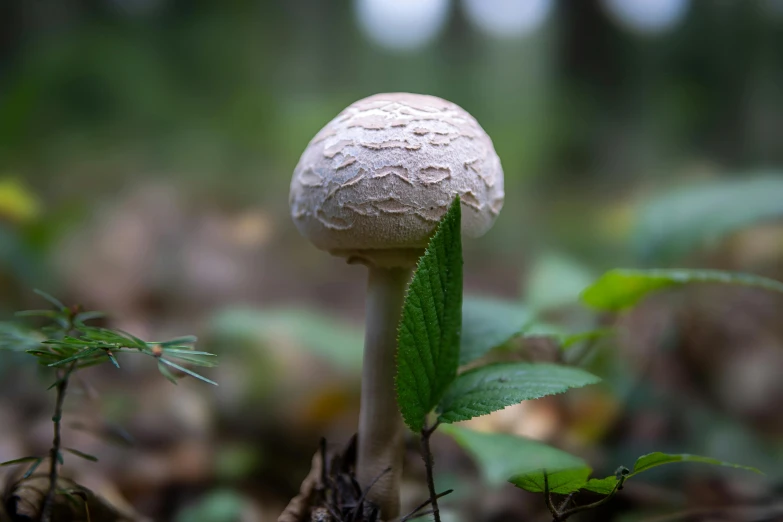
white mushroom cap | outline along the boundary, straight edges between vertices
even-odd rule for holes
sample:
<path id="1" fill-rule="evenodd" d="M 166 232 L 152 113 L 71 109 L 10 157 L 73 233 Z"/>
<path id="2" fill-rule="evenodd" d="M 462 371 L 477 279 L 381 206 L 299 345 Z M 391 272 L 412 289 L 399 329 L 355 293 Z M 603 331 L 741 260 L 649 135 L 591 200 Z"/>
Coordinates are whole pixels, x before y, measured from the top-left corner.
<path id="1" fill-rule="evenodd" d="M 293 175 L 290 193 L 291 212 L 297 228 L 319 248 L 352 261 L 386 267 L 414 265 L 426 246 L 439 221 L 457 194 L 462 198 L 462 233 L 474 237 L 480 236 L 491 227 L 502 206 L 504 197 L 502 168 L 490 138 L 473 117 L 457 105 L 433 96 L 404 93 L 376 94 L 358 101 L 343 111 L 315 136 L 302 155 Z"/>

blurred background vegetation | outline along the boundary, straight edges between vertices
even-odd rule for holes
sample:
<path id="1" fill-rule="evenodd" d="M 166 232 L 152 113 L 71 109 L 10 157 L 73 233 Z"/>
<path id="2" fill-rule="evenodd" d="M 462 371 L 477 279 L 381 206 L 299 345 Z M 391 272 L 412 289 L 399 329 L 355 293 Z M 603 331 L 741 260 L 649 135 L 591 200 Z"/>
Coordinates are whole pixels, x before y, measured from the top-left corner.
<path id="1" fill-rule="evenodd" d="M 136 438 L 136 448 L 116 449 L 95 438 L 83 442 L 102 462 L 84 470 L 108 496 L 158 520 L 274 520 L 303 477 L 321 434 L 339 443 L 353 433 L 358 400 L 364 273 L 315 249 L 297 233 L 288 215 L 288 186 L 295 163 L 311 137 L 349 103 L 376 92 L 405 91 L 433 94 L 457 103 L 473 114 L 492 138 L 505 170 L 506 204 L 492 232 L 466 244 L 466 292 L 504 296 L 570 324 L 585 324 L 585 313 L 573 304 L 579 291 L 603 270 L 616 266 L 705 267 L 744 270 L 783 280 L 783 0 L 361 0 L 340 2 L 319 0 L 1 0 L 0 13 L 0 310 L 6 319 L 17 309 L 40 306 L 30 289 L 40 287 L 68 301 L 111 312 L 115 325 L 147 339 L 197 332 L 204 347 L 221 355 L 217 391 L 189 381 L 174 389 L 143 365 L 96 369 L 90 382 L 102 397 L 86 409 L 74 398 L 74 412 L 120 424 Z M 754 292 L 705 288 L 656 299 L 620 320 L 622 334 L 606 349 L 620 359 L 604 391 L 576 393 L 574 398 L 530 404 L 493 415 L 482 428 L 526 434 L 580 451 L 610 471 L 647 449 L 688 451 L 769 468 L 782 455 L 783 343 L 782 300 Z M 48 444 L 50 408 L 35 371 L 17 356 L 0 358 L 0 461 Z M 680 474 L 654 492 L 675 506 L 747 501 L 748 485 L 694 479 L 683 493 Z M 500 520 L 541 509 L 536 497 L 506 488 L 487 496 L 480 513 L 453 512 L 454 520 Z M 477 480 L 456 448 L 440 441 L 442 488 Z M 618 517 L 649 508 L 644 498 L 614 505 Z M 410 498 L 424 495 L 413 470 Z"/>

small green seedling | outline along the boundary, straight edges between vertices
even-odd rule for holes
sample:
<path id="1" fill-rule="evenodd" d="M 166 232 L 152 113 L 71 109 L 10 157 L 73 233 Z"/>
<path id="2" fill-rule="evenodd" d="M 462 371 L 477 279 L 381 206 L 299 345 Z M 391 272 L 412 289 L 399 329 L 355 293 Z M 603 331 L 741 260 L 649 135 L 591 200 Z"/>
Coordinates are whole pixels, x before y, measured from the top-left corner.
<path id="1" fill-rule="evenodd" d="M 36 511 L 40 522 L 50 522 L 58 497 L 64 498 L 71 507 L 89 518 L 89 500 L 95 496 L 85 487 L 68 482 L 68 488 L 61 487 L 65 479 L 59 476 L 59 467 L 65 463 L 64 452 L 93 462 L 99 459 L 77 449 L 64 446 L 61 435 L 63 407 L 71 377 L 81 369 L 109 362 L 119 370 L 121 358 L 133 354 L 147 356 L 154 360 L 161 374 L 175 385 L 178 380 L 177 372 L 214 385 L 218 384 L 185 366 L 213 367 L 216 363 L 214 354 L 195 350 L 193 346 L 197 339 L 192 335 L 161 342 L 148 342 L 121 330 L 92 326 L 87 323 L 105 316 L 99 312 L 82 310 L 80 306 L 67 306 L 47 293 L 35 291 L 53 307 L 51 309 L 17 312 L 18 317 L 46 319 L 49 323 L 38 329 L 29 329 L 15 323 L 0 323 L 0 349 L 22 351 L 35 357 L 40 365 L 55 370 L 55 380 L 48 389 L 54 388 L 56 393 L 55 408 L 52 418 L 54 430 L 52 446 L 47 455 L 33 455 L 2 462 L 0 466 L 28 465 L 27 469 L 11 488 L 12 492 L 26 488 L 36 489 L 27 482 L 44 480 L 45 488 Z M 49 463 L 46 476 L 36 473 L 44 462 Z"/>

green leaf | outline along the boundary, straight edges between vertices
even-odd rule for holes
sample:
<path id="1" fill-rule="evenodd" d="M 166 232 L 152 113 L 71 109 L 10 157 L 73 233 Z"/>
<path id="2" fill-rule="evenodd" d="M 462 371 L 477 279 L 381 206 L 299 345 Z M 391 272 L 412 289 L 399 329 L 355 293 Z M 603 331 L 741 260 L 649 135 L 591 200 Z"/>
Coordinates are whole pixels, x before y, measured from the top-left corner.
<path id="1" fill-rule="evenodd" d="M 25 480 L 31 476 L 37 469 L 43 461 L 43 458 L 37 458 L 33 463 L 27 470 L 22 477 L 22 480 Z"/>
<path id="2" fill-rule="evenodd" d="M 18 311 L 13 314 L 17 317 L 41 317 L 51 319 L 53 319 L 60 316 L 62 314 L 58 311 L 52 310 L 28 310 Z"/>
<path id="3" fill-rule="evenodd" d="M 614 491 L 619 479 L 613 475 L 600 479 L 590 478 L 582 488 L 597 493 L 607 495 Z"/>
<path id="4" fill-rule="evenodd" d="M 11 460 L 0 463 L 0 467 L 5 466 L 9 466 L 18 464 L 22 463 L 35 461 L 41 458 L 34 456 L 29 456 Z"/>
<path id="5" fill-rule="evenodd" d="M 162 360 L 158 360 L 158 369 L 161 374 L 168 380 L 172 383 L 176 385 L 178 384 L 178 380 L 176 376 L 162 363 Z"/>
<path id="6" fill-rule="evenodd" d="M 191 356 L 175 354 L 167 354 L 171 358 L 175 358 L 198 366 L 205 367 L 216 367 L 218 363 L 214 360 L 209 360 L 199 356 Z"/>
<path id="7" fill-rule="evenodd" d="M 555 325 L 547 323 L 534 323 L 529 327 L 524 330 L 523 337 L 527 338 L 544 337 L 551 338 L 561 349 L 566 350 L 583 341 L 593 341 L 614 334 L 614 329 L 610 328 L 601 328 L 575 333 L 568 332 L 565 328 Z"/>
<path id="8" fill-rule="evenodd" d="M 691 283 L 709 283 L 732 284 L 759 288 L 783 293 L 783 283 L 755 275 L 712 270 L 668 269 L 638 270 L 628 269 L 616 269 L 606 273 L 583 292 L 582 299 L 586 304 L 599 309 L 617 311 L 630 308 L 650 293 L 664 289 Z"/>
<path id="9" fill-rule="evenodd" d="M 491 364 L 463 373 L 456 378 L 448 389 L 438 405 L 439 421 L 448 423 L 460 421 L 487 414 L 526 400 L 535 399 L 549 395 L 561 393 L 571 388 L 580 387 L 599 382 L 600 378 L 578 368 L 553 364 L 524 363 L 509 363 Z"/>
<path id="10" fill-rule="evenodd" d="M 103 318 L 107 316 L 104 312 L 96 311 L 86 311 L 88 312 L 83 312 L 76 315 L 75 320 L 76 322 L 83 323 L 86 321 Z"/>
<path id="11" fill-rule="evenodd" d="M 517 475 L 512 478 L 508 481 L 520 488 L 533 493 L 543 493 L 548 487 L 549 493 L 566 494 L 578 491 L 584 487 L 591 472 L 591 468 L 585 466 L 555 470 L 548 468 L 539 469 L 531 472 Z"/>
<path id="12" fill-rule="evenodd" d="M 462 276 L 461 205 L 457 197 L 440 223 L 423 256 L 419 262 L 405 299 L 399 328 L 396 383 L 398 402 L 405 424 L 416 433 L 422 429 L 426 416 L 436 405 L 449 385 L 455 378 L 459 362 L 462 312 Z"/>
<path id="13" fill-rule="evenodd" d="M 142 350 L 147 348 L 147 343 L 138 337 L 128 332 L 121 330 L 117 330 L 116 333 L 120 334 L 132 342 L 128 344 L 129 347 L 133 347 Z"/>
<path id="14" fill-rule="evenodd" d="M 633 471 L 629 477 L 636 475 L 651 468 L 666 464 L 680 462 L 694 462 L 746 470 L 760 474 L 764 474 L 756 468 L 722 461 L 712 458 L 702 456 L 687 454 L 668 454 L 660 452 L 654 452 L 638 458 L 634 466 Z"/>
<path id="15" fill-rule="evenodd" d="M 685 454 L 669 454 L 658 452 L 654 452 L 638 458 L 634 466 L 633 472 L 629 473 L 627 468 L 619 467 L 615 474 L 601 479 L 591 479 L 584 484 L 582 488 L 587 490 L 606 495 L 611 493 L 616 487 L 620 477 L 624 475 L 626 480 L 642 472 L 661 465 L 679 462 L 692 462 L 709 464 L 751 471 L 757 473 L 761 473 L 758 469 L 751 467 L 730 463 L 707 457 Z"/>
<path id="16" fill-rule="evenodd" d="M 579 294 L 594 280 L 594 276 L 586 267 L 570 258 L 562 255 L 550 252 L 542 255 L 535 261 L 525 283 L 525 302 L 537 312 L 559 308 L 564 306 L 578 304 Z"/>
<path id="17" fill-rule="evenodd" d="M 160 358 L 159 362 L 169 366 L 189 375 L 201 381 L 217 386 L 219 384 L 201 375 L 164 358 Z"/>
<path id="18" fill-rule="evenodd" d="M 0 349 L 14 351 L 24 351 L 39 348 L 42 341 L 47 339 L 37 331 L 25 328 L 12 322 L 0 322 Z"/>
<path id="19" fill-rule="evenodd" d="M 459 365 L 465 365 L 482 357 L 489 351 L 504 344 L 511 339 L 523 333 L 526 327 L 530 323 L 532 316 L 525 306 L 517 302 L 485 297 L 471 296 L 465 296 L 462 307 L 462 329 Z"/>
<path id="20" fill-rule="evenodd" d="M 85 339 L 95 342 L 100 342 L 112 345 L 115 347 L 131 347 L 145 349 L 147 344 L 143 341 L 129 334 L 118 330 L 116 331 L 105 328 L 88 326 L 80 326 L 79 329 L 83 334 L 83 338 L 76 340 L 83 343 Z"/>
<path id="21" fill-rule="evenodd" d="M 185 354 L 193 356 L 207 356 L 216 357 L 216 355 L 212 353 L 203 351 L 196 351 L 191 349 L 183 348 L 163 348 L 164 352 L 170 354 Z"/>
<path id="22" fill-rule="evenodd" d="M 308 351 L 334 366 L 356 374 L 361 370 L 363 347 L 363 331 L 355 325 L 338 318 L 319 312 L 296 309 L 263 309 L 237 308 L 221 311 L 211 321 L 210 328 L 211 336 L 222 345 L 252 345 L 261 344 L 263 347 L 284 344 L 294 350 Z M 178 339 L 176 344 L 182 344 Z"/>
<path id="23" fill-rule="evenodd" d="M 635 242 L 634 247 L 639 257 L 647 261 L 652 260 L 666 261 L 685 254 L 696 248 L 716 242 L 728 234 L 757 223 L 783 218 L 783 178 L 779 172 L 750 178 L 713 181 L 684 189 L 680 188 L 649 201 L 640 211 L 633 234 Z"/>
<path id="24" fill-rule="evenodd" d="M 98 461 L 98 458 L 94 456 L 80 451 L 72 448 L 62 448 L 66 451 L 79 457 L 89 461 L 96 462 Z"/>
<path id="25" fill-rule="evenodd" d="M 120 366 L 116 358 L 110 351 L 106 351 L 106 354 L 114 366 L 118 369 L 120 368 Z"/>
<path id="26" fill-rule="evenodd" d="M 453 425 L 445 425 L 438 427 L 440 431 L 450 436 L 471 455 L 478 465 L 486 481 L 493 486 L 500 486 L 512 477 L 522 474 L 530 473 L 543 468 L 558 470 L 574 468 L 586 468 L 589 475 L 589 469 L 581 458 L 540 442 L 507 434 L 483 433 Z"/>
<path id="27" fill-rule="evenodd" d="M 81 359 L 87 357 L 100 350 L 102 348 L 96 347 L 91 347 L 83 350 L 70 357 L 66 358 L 50 364 L 47 366 L 54 367 L 61 366 L 76 360 Z"/>
<path id="28" fill-rule="evenodd" d="M 217 489 L 209 492 L 190 505 L 181 510 L 173 520 L 177 522 L 235 522 L 241 520 L 245 514 L 253 510 L 252 505 L 249 500 L 236 491 L 224 489 Z"/>
<path id="29" fill-rule="evenodd" d="M 162 342 L 148 342 L 147 344 L 151 346 L 156 345 L 160 346 L 164 348 L 175 345 L 192 344 L 197 342 L 198 338 L 192 335 L 188 335 Z"/>
<path id="30" fill-rule="evenodd" d="M 614 334 L 614 329 L 610 328 L 600 328 L 598 329 L 590 330 L 573 334 L 569 334 L 559 337 L 558 339 L 561 349 L 566 350 L 579 343 L 585 341 L 592 341 L 606 337 Z"/>
<path id="31" fill-rule="evenodd" d="M 67 308 L 63 303 L 51 295 L 41 290 L 35 289 L 33 291 L 38 295 L 46 300 L 61 311 L 65 311 Z"/>

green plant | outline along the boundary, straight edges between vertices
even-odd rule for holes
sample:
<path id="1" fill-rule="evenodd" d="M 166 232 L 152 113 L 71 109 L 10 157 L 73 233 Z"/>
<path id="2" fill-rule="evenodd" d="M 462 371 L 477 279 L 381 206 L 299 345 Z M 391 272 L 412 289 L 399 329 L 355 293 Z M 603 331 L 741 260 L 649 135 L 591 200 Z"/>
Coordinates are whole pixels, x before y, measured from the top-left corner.
<path id="1" fill-rule="evenodd" d="M 27 469 L 10 489 L 14 491 L 26 487 L 40 493 L 39 504 L 35 510 L 39 521 L 48 522 L 52 519 L 58 496 L 65 498 L 72 509 L 80 510 L 89 520 L 91 492 L 82 486 L 61 478 L 58 470 L 64 463 L 64 452 L 91 461 L 98 461 L 97 457 L 64 445 L 61 434 L 63 407 L 72 377 L 81 369 L 109 362 L 120 369 L 119 359 L 126 355 L 139 354 L 155 359 L 159 372 L 175 385 L 178 379 L 177 372 L 214 385 L 218 384 L 183 365 L 214 367 L 213 354 L 192 349 L 197 337 L 187 336 L 161 342 L 146 342 L 131 334 L 120 330 L 88 325 L 88 322 L 105 317 L 101 312 L 83 311 L 80 306 L 66 306 L 57 299 L 41 291 L 35 291 L 52 305 L 52 309 L 17 312 L 18 317 L 46 319 L 49 323 L 37 329 L 30 329 L 14 323 L 3 323 L 0 329 L 0 349 L 23 351 L 35 357 L 40 365 L 55 370 L 55 380 L 48 389 L 56 392 L 55 406 L 52 418 L 54 435 L 51 448 L 46 455 L 31 455 L 0 463 L 0 467 L 27 464 Z M 44 475 L 35 472 L 48 460 L 48 472 Z M 38 490 L 38 484 L 45 484 L 44 491 Z"/>
<path id="2" fill-rule="evenodd" d="M 605 328 L 573 335 L 535 322 L 528 314 L 520 313 L 518 305 L 506 307 L 489 299 L 473 302 L 470 313 L 482 318 L 478 321 L 464 321 L 466 309 L 462 304 L 462 260 L 460 230 L 461 207 L 458 198 L 442 220 L 415 272 L 406 297 L 399 329 L 396 379 L 398 402 L 404 420 L 409 429 L 420 436 L 430 499 L 402 520 L 432 513 L 436 521 L 440 520 L 438 500 L 444 493 L 438 493 L 434 485 L 432 453 L 428 439 L 439 426 L 487 414 L 525 400 L 534 399 L 599 382 L 598 377 L 580 368 L 562 365 L 518 362 L 477 365 L 476 360 L 512 337 L 520 335 L 549 335 L 566 347 L 581 340 L 596 340 L 607 334 Z M 605 504 L 633 477 L 653 467 L 678 462 L 696 462 L 737 468 L 758 472 L 755 468 L 727 463 L 711 458 L 685 454 L 650 453 L 639 458 L 632 470 L 620 466 L 614 475 L 601 479 L 590 479 L 591 468 L 579 458 L 542 444 L 506 435 L 479 434 L 456 426 L 444 426 L 445 430 L 487 469 L 489 481 L 508 481 L 525 490 L 542 494 L 555 522 L 562 522 L 577 513 Z M 628 309 L 652 292 L 689 283 L 736 284 L 783 292 L 783 284 L 757 276 L 706 270 L 614 270 L 605 274 L 582 293 L 583 303 L 606 312 Z M 581 506 L 571 506 L 574 494 L 581 490 L 604 494 L 603 499 Z M 555 505 L 554 494 L 567 495 L 559 505 Z M 474 362 L 470 369 L 460 372 L 459 366 Z M 492 312 L 483 313 L 481 307 L 488 307 Z M 479 331 L 464 331 L 464 325 Z"/>

